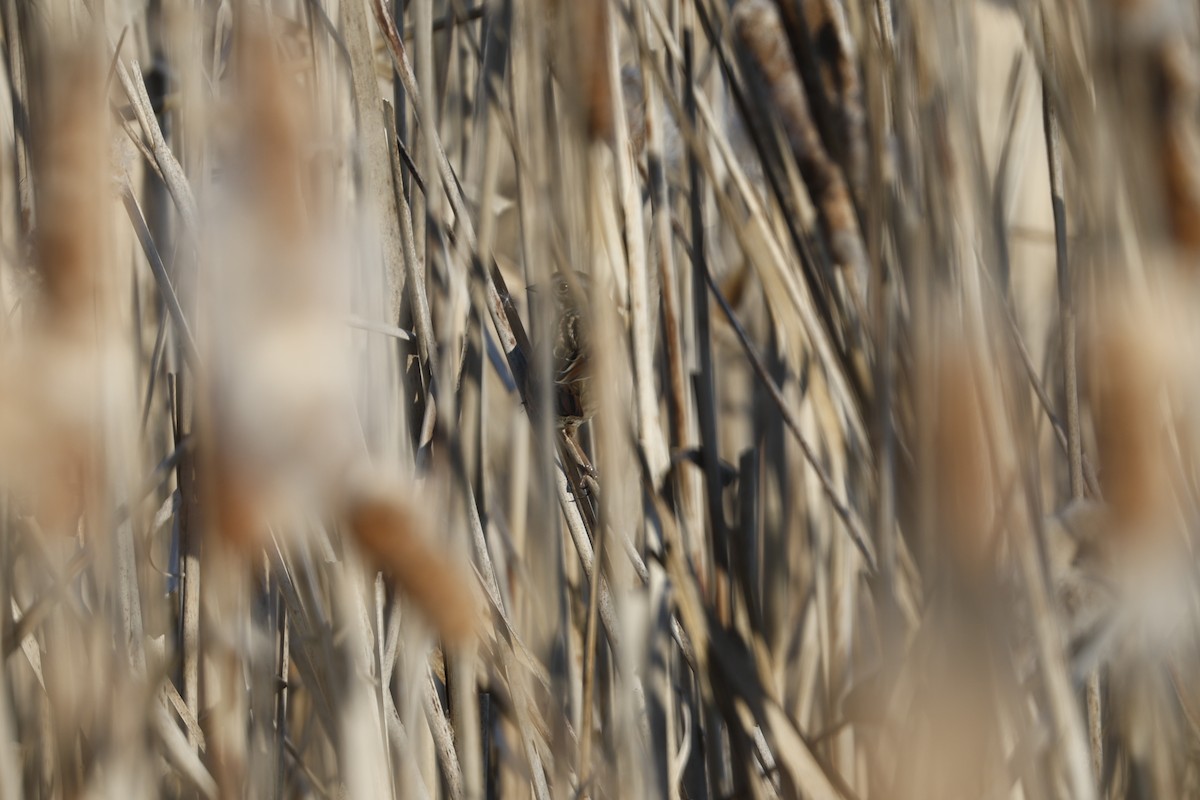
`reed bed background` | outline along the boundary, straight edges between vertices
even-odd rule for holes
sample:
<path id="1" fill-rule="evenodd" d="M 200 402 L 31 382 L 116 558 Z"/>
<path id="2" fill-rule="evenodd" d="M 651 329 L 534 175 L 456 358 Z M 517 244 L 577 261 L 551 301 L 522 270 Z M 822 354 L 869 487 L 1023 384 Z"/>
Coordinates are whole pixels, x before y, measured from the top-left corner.
<path id="1" fill-rule="evenodd" d="M 0 797 L 712 798 L 1200 797 L 1200 608 L 1193 534 L 1200 509 L 1200 138 L 1200 6 L 1172 0 L 3 0 L 0 125 L 0 642 Z M 548 413 L 554 315 L 525 288 L 586 273 L 590 387 L 600 411 L 581 431 L 582 459 Z"/>

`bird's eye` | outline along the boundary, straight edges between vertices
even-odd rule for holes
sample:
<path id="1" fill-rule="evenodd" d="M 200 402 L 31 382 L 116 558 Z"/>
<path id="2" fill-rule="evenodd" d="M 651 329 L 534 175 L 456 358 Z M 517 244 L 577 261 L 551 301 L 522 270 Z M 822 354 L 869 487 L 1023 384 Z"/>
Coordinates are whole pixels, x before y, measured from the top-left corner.
<path id="1" fill-rule="evenodd" d="M 558 293 L 565 296 L 569 290 L 569 285 L 566 280 L 562 280 L 558 282 L 556 289 Z"/>

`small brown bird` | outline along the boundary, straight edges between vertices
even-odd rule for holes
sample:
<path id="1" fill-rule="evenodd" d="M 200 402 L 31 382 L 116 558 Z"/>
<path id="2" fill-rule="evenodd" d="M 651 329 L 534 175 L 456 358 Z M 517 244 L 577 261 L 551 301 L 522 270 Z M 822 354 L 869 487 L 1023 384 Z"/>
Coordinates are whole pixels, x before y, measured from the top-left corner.
<path id="1" fill-rule="evenodd" d="M 550 365 L 553 382 L 550 400 L 556 427 L 565 433 L 568 444 L 582 466 L 591 469 L 575 438 L 578 428 L 596 414 L 596 397 L 591 386 L 591 326 L 588 313 L 588 307 L 592 284 L 588 275 L 576 272 L 569 276 L 559 270 L 545 283 L 530 288 L 535 303 L 545 300 L 553 301 L 554 312 L 549 336 L 544 337 L 537 347 L 550 347 Z M 538 398 L 535 368 L 531 395 Z"/>

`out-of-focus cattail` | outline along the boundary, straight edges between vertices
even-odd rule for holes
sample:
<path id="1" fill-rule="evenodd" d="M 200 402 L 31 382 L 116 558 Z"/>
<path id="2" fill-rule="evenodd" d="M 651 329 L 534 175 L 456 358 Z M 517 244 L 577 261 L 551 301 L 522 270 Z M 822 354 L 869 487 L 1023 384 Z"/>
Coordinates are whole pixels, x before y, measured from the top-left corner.
<path id="1" fill-rule="evenodd" d="M 934 472 L 932 477 L 937 499 L 936 508 L 939 545 L 945 548 L 948 564 L 968 585 L 975 584 L 992 569 L 997 546 L 996 499 L 994 468 L 987 424 L 987 398 L 980 385 L 978 371 L 986 361 L 963 333 L 962 325 L 947 321 L 943 322 L 932 363 L 927 367 L 928 379 L 933 387 Z"/>
<path id="2" fill-rule="evenodd" d="M 937 569 L 939 590 L 932 592 L 925 627 L 907 656 L 915 666 L 912 688 L 901 686 L 894 697 L 891 721 L 896 751 L 896 775 L 888 796 L 907 798 L 954 798 L 981 795 L 1003 770 L 1006 756 L 998 739 L 987 733 L 1000 720 L 1008 688 L 998 677 L 1004 668 L 995 655 L 1009 631 L 1000 559 L 1006 554 L 1002 491 L 1008 477 L 1002 444 L 994 440 L 1002 411 L 988 372 L 995 363 L 952 297 L 939 295 L 940 307 L 929 329 L 930 344 L 912 373 L 921 388 L 917 408 L 930 435 L 920 474 L 930 499 L 933 534 L 925 564 Z"/>
<path id="3" fill-rule="evenodd" d="M 1200 159 L 1200 141 L 1191 127 L 1173 124 L 1164 131 L 1162 145 L 1162 171 L 1166 186 L 1167 198 L 1172 229 L 1177 245 L 1193 255 L 1200 253 L 1200 168 L 1196 167 Z"/>
<path id="4" fill-rule="evenodd" d="M 1148 135 L 1146 152 L 1157 158 L 1155 180 L 1162 195 L 1147 207 L 1165 211 L 1166 228 L 1175 246 L 1193 258 L 1200 254 L 1200 136 L 1194 125 L 1200 101 L 1200 83 L 1197 59 L 1184 27 L 1177 18 L 1181 11 L 1175 4 L 1158 0 L 1112 0 L 1111 20 L 1116 39 L 1118 70 L 1123 79 L 1121 101 L 1124 114 L 1132 107 L 1146 113 L 1133 115 L 1142 127 L 1134 131 Z"/>
<path id="5" fill-rule="evenodd" d="M 390 573 L 401 588 L 442 637 L 450 641 L 461 641 L 473 634 L 481 621 L 471 581 L 431 544 L 436 526 L 430 516 L 400 484 L 375 480 L 357 482 L 344 497 L 344 512 L 350 531 L 363 549 L 381 568 Z"/>
<path id="6" fill-rule="evenodd" d="M 1105 649 L 1108 683 L 1108 712 L 1112 736 L 1149 796 L 1182 796 L 1181 783 L 1188 767 L 1178 748 L 1187 697 L 1166 676 L 1194 674 L 1193 561 L 1185 552 L 1185 518 L 1178 464 L 1193 460 L 1192 421 L 1196 400 L 1187 347 L 1194 347 L 1194 288 L 1163 270 L 1152 285 L 1153 298 L 1105 286 L 1085 336 L 1089 399 L 1099 465 L 1098 474 L 1108 513 L 1100 526 L 1094 568 L 1116 592 L 1111 605 L 1115 631 Z"/>
<path id="7" fill-rule="evenodd" d="M 37 122 L 41 131 L 40 146 L 34 149 L 37 177 L 35 247 L 41 290 L 38 306 L 40 324 L 86 341 L 95 334 L 96 326 L 107 327 L 104 317 L 113 311 L 114 283 L 108 249 L 111 204 L 105 201 L 112 196 L 111 147 L 102 64 L 98 50 L 91 44 L 51 55 L 45 60 L 43 93 L 44 115 Z"/>
<path id="8" fill-rule="evenodd" d="M 263 220 L 279 238 L 278 244 L 305 240 L 308 223 L 305 166 L 314 126 L 313 116 L 299 85 L 289 79 L 271 38 L 254 24 L 246 24 L 238 31 L 234 69 L 238 100 L 238 118 L 243 129 L 238 157 L 247 173 L 241 177 L 251 197 L 267 218 Z"/>
<path id="9" fill-rule="evenodd" d="M 1192 256 L 1200 255 L 1200 145 L 1200 138 L 1194 124 L 1200 96 L 1200 84 L 1196 77 L 1199 64 L 1186 40 L 1180 35 L 1164 42 L 1156 59 L 1162 82 L 1160 144 L 1161 174 L 1164 182 L 1172 233 L 1178 246 Z"/>
<path id="10" fill-rule="evenodd" d="M 612 105 L 613 94 L 609 80 L 610 71 L 609 22 L 608 0 L 550 0 L 547 5 L 551 18 L 552 41 L 557 43 L 554 54 L 561 79 L 567 88 L 565 95 L 568 101 L 576 104 L 587 135 L 594 140 L 606 140 L 612 137 L 614 115 Z"/>
<path id="11" fill-rule="evenodd" d="M 768 0 L 741 0 L 734 9 L 732 20 L 735 37 L 761 107 L 768 109 L 777 117 L 787 138 L 787 142 L 818 209 L 822 227 L 837 265 L 849 272 L 859 294 L 865 294 L 869 276 L 866 252 L 852 199 L 840 167 L 830 158 L 813 117 L 809 101 L 775 5 Z"/>
<path id="12" fill-rule="evenodd" d="M 578 0 L 570 4 L 577 36 L 575 41 L 577 57 L 581 66 L 584 93 L 587 99 L 587 126 L 589 134 L 596 139 L 607 139 L 611 137 L 614 117 L 611 100 L 613 96 L 609 82 L 610 72 L 608 0 Z"/>
<path id="13" fill-rule="evenodd" d="M 1144 305 L 1111 294 L 1100 306 L 1087 335 L 1090 405 L 1094 422 L 1101 487 L 1113 516 L 1112 532 L 1130 540 L 1161 536 L 1174 508 L 1167 426 L 1161 403 L 1170 373 L 1169 355 L 1174 348 L 1163 318 Z"/>
<path id="14" fill-rule="evenodd" d="M 120 317 L 110 235 L 113 191 L 111 141 L 101 59 L 93 41 L 80 43 L 48 45 L 36 90 L 39 106 L 33 122 L 40 133 L 34 156 L 37 184 L 34 240 L 36 291 L 29 301 L 31 329 L 19 352 L 11 351 L 0 410 L 0 446 L 5 454 L 3 467 L 46 529 L 73 532 L 76 521 L 102 492 L 105 468 L 101 444 L 105 423 L 133 376 L 128 352 L 116 340 Z"/>
<path id="15" fill-rule="evenodd" d="M 239 29 L 233 70 L 236 135 L 226 156 L 233 167 L 226 207 L 234 212 L 222 219 L 221 254 L 208 272 L 209 306 L 215 317 L 205 348 L 209 354 L 207 405 L 200 410 L 202 452 L 200 480 L 212 502 L 211 521 L 227 541 L 252 548 L 260 544 L 268 520 L 300 496 L 324 497 L 323 487 L 346 466 L 355 445 L 355 433 L 347 415 L 353 404 L 334 267 L 326 263 L 327 245 L 309 213 L 306 172 L 314 115 L 302 87 L 288 75 L 271 38 L 248 13 Z"/>
<path id="16" fill-rule="evenodd" d="M 301 88 L 284 72 L 268 36 L 250 25 L 243 28 L 234 70 L 240 134 L 229 157 L 246 166 L 232 183 L 231 203 L 239 211 L 228 219 L 227 256 L 213 266 L 211 309 L 219 320 L 211 335 L 208 405 L 204 418 L 203 484 L 216 532 L 239 553 L 250 554 L 262 546 L 268 527 L 279 523 L 278 530 L 302 530 L 305 517 L 340 520 L 365 553 L 395 578 L 439 632 L 450 639 L 463 639 L 476 624 L 471 584 L 425 538 L 435 529 L 399 481 L 383 481 L 368 464 L 355 402 L 354 361 L 346 330 L 346 276 L 338 273 L 339 259 L 348 256 L 308 219 L 304 178 L 311 113 Z"/>
<path id="17" fill-rule="evenodd" d="M 204 439 L 197 460 L 201 495 L 206 498 L 208 513 L 206 524 L 236 549 L 252 555 L 266 539 L 270 523 L 268 509 L 272 504 L 268 498 L 271 488 L 262 478 L 262 472 L 245 463 L 236 449 L 228 447 L 222 436 L 213 436 L 208 419 L 203 419 L 199 427 L 204 433 Z"/>

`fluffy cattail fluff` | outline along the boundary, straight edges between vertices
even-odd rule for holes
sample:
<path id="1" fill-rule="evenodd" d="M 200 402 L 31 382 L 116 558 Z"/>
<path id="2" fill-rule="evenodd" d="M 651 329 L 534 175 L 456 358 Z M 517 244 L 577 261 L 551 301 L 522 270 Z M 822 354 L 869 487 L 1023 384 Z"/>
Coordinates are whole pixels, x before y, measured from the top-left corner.
<path id="1" fill-rule="evenodd" d="M 214 316 L 206 349 L 211 355 L 208 373 L 209 403 L 205 411 L 210 484 L 218 499 L 219 528 L 228 539 L 256 545 L 275 511 L 292 503 L 295 496 L 321 496 L 321 489 L 344 470 L 358 443 L 347 413 L 355 406 L 339 297 L 345 296 L 327 244 L 307 222 L 304 174 L 311 119 L 302 87 L 287 76 L 271 43 L 248 16 L 239 36 L 233 70 L 237 119 L 243 121 L 228 157 L 233 175 L 224 201 L 231 213 L 221 219 L 220 254 L 207 273 L 208 306 Z"/>

